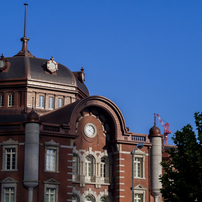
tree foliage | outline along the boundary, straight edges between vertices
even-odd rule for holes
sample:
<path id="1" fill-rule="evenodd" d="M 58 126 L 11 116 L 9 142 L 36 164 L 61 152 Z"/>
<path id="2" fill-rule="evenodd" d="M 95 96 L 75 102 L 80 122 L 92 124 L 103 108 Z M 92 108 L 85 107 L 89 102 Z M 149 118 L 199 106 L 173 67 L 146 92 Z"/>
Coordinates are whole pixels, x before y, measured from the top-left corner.
<path id="1" fill-rule="evenodd" d="M 164 175 L 160 178 L 163 188 L 160 190 L 164 198 L 165 202 L 190 202 L 195 201 L 202 202 L 202 113 L 195 113 L 195 120 L 197 135 L 194 131 L 191 125 L 189 124 L 183 127 L 181 130 L 176 132 L 172 139 L 173 139 L 174 143 L 177 146 L 174 148 L 170 148 L 167 152 L 170 156 L 169 160 L 161 163 L 163 168 L 165 171 Z"/>

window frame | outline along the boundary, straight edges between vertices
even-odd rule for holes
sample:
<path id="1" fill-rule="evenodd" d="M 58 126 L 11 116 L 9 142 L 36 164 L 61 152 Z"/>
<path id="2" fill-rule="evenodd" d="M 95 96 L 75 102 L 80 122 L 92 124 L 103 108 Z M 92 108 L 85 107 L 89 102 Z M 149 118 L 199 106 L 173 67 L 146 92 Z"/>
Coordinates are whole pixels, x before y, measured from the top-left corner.
<path id="1" fill-rule="evenodd" d="M 45 156 L 44 165 L 45 163 L 44 168 L 44 172 L 54 172 L 59 173 L 59 143 L 55 143 L 52 139 L 50 142 L 45 142 Z M 49 150 L 54 150 L 56 154 L 55 155 L 55 170 L 51 170 L 47 169 L 47 151 Z"/>
<path id="2" fill-rule="evenodd" d="M 4 94 L 0 94 L 0 107 L 4 107 Z"/>
<path id="3" fill-rule="evenodd" d="M 86 197 L 85 195 L 84 202 L 88 202 L 90 200 L 86 200 L 87 197 L 89 197 L 91 201 L 89 202 L 95 202 L 96 201 L 94 196 L 90 194 L 89 193 Z"/>
<path id="4" fill-rule="evenodd" d="M 13 93 L 9 93 L 8 96 L 8 107 L 13 107 L 14 105 L 14 94 Z"/>
<path id="5" fill-rule="evenodd" d="M 100 179 L 101 183 L 109 183 L 109 158 L 106 156 L 105 156 L 101 158 L 100 163 Z M 103 161 L 104 159 L 104 163 Z"/>
<path id="6" fill-rule="evenodd" d="M 43 108 L 44 110 L 45 106 L 45 96 L 43 95 L 39 95 L 39 108 Z M 42 98 L 43 98 L 43 99 L 42 100 Z"/>
<path id="7" fill-rule="evenodd" d="M 138 185 L 134 187 L 134 201 L 137 202 L 138 202 L 136 198 L 135 200 L 135 196 L 138 195 L 142 195 L 142 201 L 140 202 L 145 202 L 145 193 L 147 189 L 140 184 L 138 184 Z"/>
<path id="8" fill-rule="evenodd" d="M 72 163 L 72 171 L 73 181 L 78 181 L 79 180 L 80 172 L 80 159 L 78 155 L 74 153 L 73 152 Z M 75 160 L 74 158 L 75 156 Z"/>
<path id="9" fill-rule="evenodd" d="M 12 178 L 9 177 L 7 178 L 2 181 L 1 182 L 1 201 L 4 202 L 5 202 L 5 189 L 8 188 L 13 188 L 14 190 L 14 200 L 12 201 L 9 200 L 9 202 L 16 202 L 16 197 L 17 193 L 16 195 L 17 185 L 17 181 L 16 181 Z"/>
<path id="10" fill-rule="evenodd" d="M 2 156 L 3 154 L 2 161 L 3 159 L 2 166 L 2 171 L 10 172 L 13 171 L 18 171 L 17 167 L 18 155 L 18 147 L 17 142 L 14 141 L 10 142 L 12 141 L 10 140 L 6 142 L 4 142 L 3 148 L 3 152 Z M 6 149 L 12 149 L 10 148 L 15 148 L 15 167 L 13 170 L 11 165 L 11 169 L 8 169 L 6 168 L 7 164 L 6 165 L 7 160 L 6 162 L 7 157 L 6 153 Z M 13 144 L 11 143 L 14 142 L 15 144 Z M 12 166 L 12 163 L 11 164 Z"/>
<path id="11" fill-rule="evenodd" d="M 72 196 L 72 202 L 79 202 L 80 200 L 78 195 L 73 193 Z M 74 196 L 76 199 L 73 199 Z"/>
<path id="12" fill-rule="evenodd" d="M 52 110 L 53 108 L 54 110 L 54 105 L 55 101 L 54 103 L 54 97 L 53 96 L 49 96 L 48 101 L 48 108 Z"/>
<path id="13" fill-rule="evenodd" d="M 58 100 L 58 108 L 65 106 L 64 105 L 64 99 L 59 97 Z M 61 103 L 62 101 L 62 105 Z M 60 100 L 61 100 L 61 101 L 60 102 Z"/>
<path id="14" fill-rule="evenodd" d="M 56 189 L 54 188 L 47 187 L 45 191 L 46 198 L 45 196 L 46 200 L 46 202 L 48 202 L 52 201 L 51 200 L 51 196 L 54 196 L 54 200 L 53 201 L 55 202 L 56 200 Z M 51 193 L 51 191 L 52 190 L 55 192 Z M 48 201 L 47 200 L 47 194 L 48 196 Z"/>
<path id="15" fill-rule="evenodd" d="M 43 182 L 44 184 L 44 201 L 46 202 L 46 193 L 48 192 L 45 192 L 49 189 L 54 189 L 55 191 L 55 198 L 54 202 L 58 202 L 58 186 L 60 183 L 54 179 L 52 178 L 48 180 Z"/>
<path id="16" fill-rule="evenodd" d="M 84 169 L 85 173 L 85 181 L 88 182 L 94 182 L 95 172 L 95 160 L 94 156 L 90 155 L 87 155 L 85 158 L 85 171 Z M 92 159 L 89 161 L 86 159 L 88 158 Z"/>
<path id="17" fill-rule="evenodd" d="M 143 202 L 143 194 L 141 193 L 135 193 L 134 196 L 134 202 Z M 139 197 L 140 196 L 142 197 Z"/>
<path id="18" fill-rule="evenodd" d="M 100 198 L 100 202 L 103 202 L 101 201 L 103 197 L 104 200 L 105 198 L 105 202 L 109 202 L 109 197 L 107 196 L 101 196 Z"/>
<path id="19" fill-rule="evenodd" d="M 137 155 L 134 159 L 134 178 L 143 178 L 143 157 L 139 157 L 139 155 L 137 158 Z"/>

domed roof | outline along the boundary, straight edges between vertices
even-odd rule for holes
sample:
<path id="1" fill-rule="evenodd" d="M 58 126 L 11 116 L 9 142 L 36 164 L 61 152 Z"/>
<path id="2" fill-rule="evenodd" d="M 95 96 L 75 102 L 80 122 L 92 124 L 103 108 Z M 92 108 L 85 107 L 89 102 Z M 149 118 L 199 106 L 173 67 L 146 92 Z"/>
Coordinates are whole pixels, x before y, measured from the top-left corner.
<path id="1" fill-rule="evenodd" d="M 149 133 L 149 137 L 153 137 L 160 136 L 161 137 L 162 136 L 161 133 L 160 129 L 155 125 L 150 129 Z"/>
<path id="2" fill-rule="evenodd" d="M 161 134 L 161 132 L 159 128 L 155 125 L 151 128 L 150 127 L 149 134 L 150 135 L 155 136 Z"/>
<path id="3" fill-rule="evenodd" d="M 33 108 L 32 111 L 28 113 L 26 122 L 38 122 L 39 120 L 39 116 L 34 110 Z"/>
<path id="4" fill-rule="evenodd" d="M 55 62 L 53 57 L 50 59 L 45 59 L 37 58 L 31 54 L 27 47 L 27 43 L 30 39 L 26 37 L 26 8 L 27 4 L 25 4 L 25 20 L 24 35 L 21 39 L 22 43 L 22 50 L 18 52 L 19 53 L 12 57 L 7 57 L 1 56 L 0 60 L 4 60 L 5 62 L 2 61 L 2 64 L 6 62 L 5 68 L 0 67 L 0 80 L 18 79 L 29 80 L 35 80 L 45 82 L 51 83 L 55 83 L 67 86 L 76 87 L 75 91 L 79 92 L 85 96 L 83 97 L 89 96 L 89 92 L 87 88 L 83 82 L 84 80 L 84 74 L 83 69 L 79 72 L 71 72 L 68 68 L 63 65 L 59 63 Z"/>
<path id="5" fill-rule="evenodd" d="M 0 73 L 0 80 L 9 79 L 17 79 L 38 80 L 57 83 L 58 84 L 67 84 L 73 86 L 78 87 L 87 95 L 89 95 L 89 92 L 85 84 L 78 80 L 78 79 L 68 68 L 63 65 L 59 63 L 58 64 L 58 69 L 55 73 L 51 73 L 47 68 L 47 61 L 50 61 L 46 59 L 35 58 L 26 56 L 17 56 L 19 57 L 13 56 L 15 57 L 8 57 L 6 58 L 9 64 L 9 67 L 4 71 Z"/>

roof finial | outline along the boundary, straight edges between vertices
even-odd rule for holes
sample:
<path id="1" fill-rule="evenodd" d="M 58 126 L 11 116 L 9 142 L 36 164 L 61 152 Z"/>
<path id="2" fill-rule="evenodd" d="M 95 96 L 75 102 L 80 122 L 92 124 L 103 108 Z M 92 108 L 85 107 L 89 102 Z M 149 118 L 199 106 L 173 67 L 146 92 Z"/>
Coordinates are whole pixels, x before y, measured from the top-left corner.
<path id="1" fill-rule="evenodd" d="M 24 27 L 24 36 L 26 39 L 26 19 L 27 9 L 27 5 L 29 5 L 25 3 L 24 6 L 25 4 L 25 14 Z"/>
<path id="2" fill-rule="evenodd" d="M 156 114 L 154 112 L 154 126 L 156 126 Z"/>
<path id="3" fill-rule="evenodd" d="M 24 6 L 25 4 L 25 12 L 24 27 L 24 37 L 21 38 L 22 43 L 23 42 L 22 46 L 22 50 L 16 55 L 14 56 L 21 56 L 36 57 L 34 56 L 28 51 L 27 46 L 27 41 L 29 41 L 29 38 L 26 37 L 26 27 L 27 13 L 27 5 L 29 4 L 25 3 Z"/>

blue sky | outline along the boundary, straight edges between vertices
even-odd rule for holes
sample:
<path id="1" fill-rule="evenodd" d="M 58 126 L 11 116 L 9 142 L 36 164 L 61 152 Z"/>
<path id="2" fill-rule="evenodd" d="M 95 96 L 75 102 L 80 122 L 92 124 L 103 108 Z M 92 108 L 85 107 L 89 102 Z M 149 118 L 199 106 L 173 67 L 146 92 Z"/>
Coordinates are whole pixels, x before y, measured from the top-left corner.
<path id="1" fill-rule="evenodd" d="M 200 90 L 202 83 L 201 77 L 202 73 L 202 1 L 196 0 L 83 0 L 32 1 L 12 0 L 6 1 L 0 0 L 2 9 L 0 14 L 1 20 L 1 40 L 0 53 L 7 57 L 15 55 L 22 48 L 20 39 L 23 35 L 24 17 L 24 3 L 28 3 L 27 12 L 27 35 L 30 39 L 28 46 L 29 51 L 37 57 L 49 59 L 52 55 L 56 61 L 66 66 L 73 71 L 77 71 L 84 67 L 86 78 L 85 83 L 90 91 L 90 95 L 99 95 L 107 97 L 117 104 L 123 114 L 130 131 L 140 133 L 147 133 L 153 125 L 153 114 L 157 113 L 170 124 L 171 133 L 168 143 L 172 143 L 170 138 L 174 133 L 188 123 L 194 124 L 194 112 L 201 111 L 202 97 Z M 158 121 L 158 126 L 163 133 L 163 129 Z"/>

